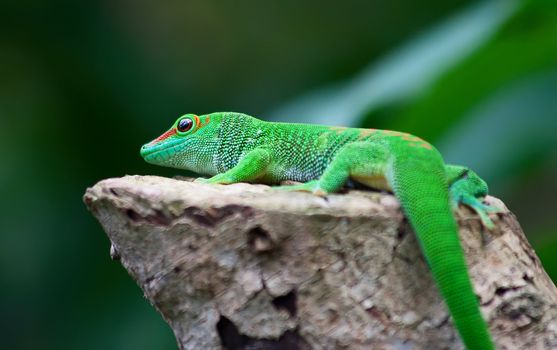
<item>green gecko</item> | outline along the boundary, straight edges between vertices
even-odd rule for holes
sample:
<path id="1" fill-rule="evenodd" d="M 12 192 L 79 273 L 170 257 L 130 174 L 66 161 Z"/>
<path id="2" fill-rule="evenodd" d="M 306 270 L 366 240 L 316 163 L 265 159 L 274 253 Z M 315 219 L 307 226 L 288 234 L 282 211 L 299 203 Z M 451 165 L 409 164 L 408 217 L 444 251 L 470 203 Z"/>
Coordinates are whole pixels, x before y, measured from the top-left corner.
<path id="1" fill-rule="evenodd" d="M 335 127 L 307 124 L 265 122 L 242 113 L 220 112 L 204 115 L 187 114 L 177 119 L 170 129 L 154 140 L 142 147 L 140 153 L 147 162 L 159 165 L 185 169 L 213 177 L 196 181 L 211 184 L 230 184 L 240 182 L 251 182 L 276 184 L 289 179 L 303 184 L 277 187 L 282 190 L 306 191 L 321 196 L 338 191 L 350 179 L 370 187 L 394 192 L 418 237 L 422 250 L 463 342 L 468 349 L 493 349 L 494 347 L 474 293 L 457 232 L 457 227 L 452 211 L 460 204 L 470 207 L 478 214 L 484 226 L 490 229 L 495 226 L 487 213 L 499 211 L 482 203 L 481 199 L 487 195 L 487 185 L 479 176 L 466 167 L 445 164 L 439 152 L 430 144 L 415 136 L 397 131 Z"/>

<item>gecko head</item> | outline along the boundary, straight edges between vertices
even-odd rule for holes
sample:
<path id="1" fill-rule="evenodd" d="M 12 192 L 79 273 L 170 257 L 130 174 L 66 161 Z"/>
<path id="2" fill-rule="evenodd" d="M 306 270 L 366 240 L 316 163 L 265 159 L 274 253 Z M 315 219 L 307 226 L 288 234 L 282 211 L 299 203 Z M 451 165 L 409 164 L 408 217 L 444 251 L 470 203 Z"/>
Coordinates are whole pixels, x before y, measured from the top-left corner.
<path id="1" fill-rule="evenodd" d="M 171 128 L 155 139 L 141 147 L 140 152 L 145 161 L 153 164 L 191 170 L 196 172 L 200 172 L 209 164 L 201 164 L 204 162 L 210 162 L 209 158 L 205 155 L 211 153 L 211 140 L 214 140 L 218 132 L 218 127 L 215 119 L 211 124 L 211 115 L 198 116 L 194 114 L 185 114 L 177 119 L 174 123 Z"/>

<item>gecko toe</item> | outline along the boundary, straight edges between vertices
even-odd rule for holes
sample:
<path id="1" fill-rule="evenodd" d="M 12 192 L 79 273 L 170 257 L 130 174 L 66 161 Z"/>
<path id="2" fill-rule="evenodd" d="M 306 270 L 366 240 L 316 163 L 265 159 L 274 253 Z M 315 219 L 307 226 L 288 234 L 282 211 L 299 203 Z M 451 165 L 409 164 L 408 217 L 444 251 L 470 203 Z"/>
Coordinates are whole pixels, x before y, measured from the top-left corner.
<path id="1" fill-rule="evenodd" d="M 489 214 L 500 213 L 503 209 L 493 206 L 482 203 L 482 201 L 474 196 L 470 195 L 464 195 L 460 197 L 458 202 L 462 204 L 467 206 L 475 211 L 479 216 L 483 226 L 489 230 L 494 229 L 495 225 Z"/>

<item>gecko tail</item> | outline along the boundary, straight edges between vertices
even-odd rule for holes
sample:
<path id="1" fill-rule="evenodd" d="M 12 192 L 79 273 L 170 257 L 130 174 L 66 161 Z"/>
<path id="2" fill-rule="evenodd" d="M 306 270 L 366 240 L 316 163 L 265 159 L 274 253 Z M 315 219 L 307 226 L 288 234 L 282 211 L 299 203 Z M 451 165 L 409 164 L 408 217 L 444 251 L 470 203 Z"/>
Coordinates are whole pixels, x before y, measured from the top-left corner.
<path id="1" fill-rule="evenodd" d="M 447 305 L 457 329 L 467 349 L 474 350 L 484 350 L 495 349 L 488 331 L 487 325 L 480 312 L 478 300 L 473 290 L 462 249 L 459 240 L 457 226 L 449 202 L 449 194 L 444 164 L 440 155 L 436 155 L 430 152 L 426 157 L 420 157 L 420 154 L 406 154 L 393 160 L 389 175 L 391 184 L 396 195 L 417 236 L 436 283 Z"/>

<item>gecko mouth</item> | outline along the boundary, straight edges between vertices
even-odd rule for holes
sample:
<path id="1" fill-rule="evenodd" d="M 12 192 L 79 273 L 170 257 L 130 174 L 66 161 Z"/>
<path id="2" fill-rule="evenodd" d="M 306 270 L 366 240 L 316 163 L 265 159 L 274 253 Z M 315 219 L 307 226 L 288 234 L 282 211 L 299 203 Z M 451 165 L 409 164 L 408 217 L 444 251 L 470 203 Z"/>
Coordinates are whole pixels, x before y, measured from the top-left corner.
<path id="1" fill-rule="evenodd" d="M 160 159 L 164 160 L 170 158 L 174 154 L 176 149 L 184 145 L 184 140 L 176 139 L 178 140 L 163 142 L 165 143 L 155 143 L 157 144 L 148 143 L 142 146 L 140 150 L 141 156 L 146 160 L 151 160 Z"/>

